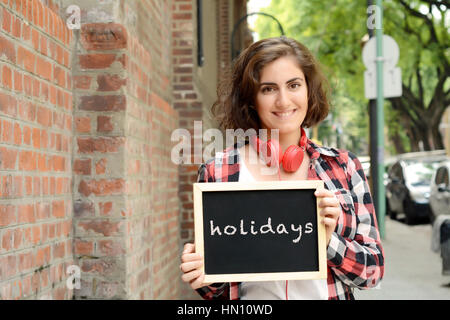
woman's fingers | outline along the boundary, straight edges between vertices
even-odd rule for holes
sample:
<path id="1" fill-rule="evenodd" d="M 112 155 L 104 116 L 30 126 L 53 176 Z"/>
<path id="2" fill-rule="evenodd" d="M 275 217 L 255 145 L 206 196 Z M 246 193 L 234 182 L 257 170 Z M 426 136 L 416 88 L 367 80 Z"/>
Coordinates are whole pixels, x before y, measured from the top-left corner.
<path id="1" fill-rule="evenodd" d="M 322 198 L 320 202 L 319 201 L 319 206 L 320 208 L 331 207 L 338 207 L 339 205 L 339 201 L 334 197 L 325 197 L 327 198 Z"/>
<path id="2" fill-rule="evenodd" d="M 189 283 L 194 280 L 198 278 L 202 273 L 203 272 L 199 269 L 197 269 L 190 272 L 184 273 L 181 278 L 184 282 Z"/>
<path id="3" fill-rule="evenodd" d="M 334 197 L 334 193 L 332 191 L 325 189 L 317 189 L 314 194 L 315 194 L 316 197 L 321 197 L 319 198 L 328 197 Z"/>
<path id="4" fill-rule="evenodd" d="M 184 247 L 183 254 L 186 253 L 191 253 L 195 252 L 195 245 L 191 243 L 186 243 Z"/>
<path id="5" fill-rule="evenodd" d="M 320 211 L 320 215 L 325 217 L 326 216 L 336 218 L 340 217 L 339 216 L 341 211 L 340 208 L 336 207 L 325 207 Z"/>
<path id="6" fill-rule="evenodd" d="M 321 221 L 324 225 L 328 227 L 332 227 L 332 229 L 334 229 L 336 224 L 336 220 L 332 218 L 326 217 L 321 220 Z"/>
<path id="7" fill-rule="evenodd" d="M 202 260 L 202 255 L 198 253 L 185 253 L 187 254 L 182 254 L 181 259 L 182 262 L 189 262 L 198 260 Z"/>
<path id="8" fill-rule="evenodd" d="M 197 289 L 202 287 L 206 285 L 208 285 L 203 283 L 204 279 L 204 273 L 202 273 L 194 280 L 190 283 L 190 284 L 193 289 Z"/>
<path id="9" fill-rule="evenodd" d="M 194 260 L 196 261 L 186 262 L 185 262 L 180 265 L 180 270 L 181 268 L 182 272 L 186 273 L 199 268 L 203 265 L 203 261 L 201 260 Z"/>

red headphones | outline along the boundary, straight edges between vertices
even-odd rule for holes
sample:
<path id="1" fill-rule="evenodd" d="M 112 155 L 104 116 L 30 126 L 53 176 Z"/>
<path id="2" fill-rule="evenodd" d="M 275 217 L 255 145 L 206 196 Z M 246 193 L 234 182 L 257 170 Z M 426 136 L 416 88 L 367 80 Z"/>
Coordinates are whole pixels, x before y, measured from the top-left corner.
<path id="1" fill-rule="evenodd" d="M 299 145 L 290 145 L 286 150 L 283 155 L 278 141 L 271 139 L 266 142 L 261 141 L 257 136 L 252 136 L 251 142 L 253 146 L 256 146 L 256 150 L 258 154 L 261 152 L 266 162 L 266 165 L 270 167 L 276 165 L 278 166 L 282 163 L 284 170 L 288 172 L 293 172 L 297 171 L 303 161 L 305 148 L 306 148 L 307 137 L 303 128 L 301 128 L 301 136 Z"/>

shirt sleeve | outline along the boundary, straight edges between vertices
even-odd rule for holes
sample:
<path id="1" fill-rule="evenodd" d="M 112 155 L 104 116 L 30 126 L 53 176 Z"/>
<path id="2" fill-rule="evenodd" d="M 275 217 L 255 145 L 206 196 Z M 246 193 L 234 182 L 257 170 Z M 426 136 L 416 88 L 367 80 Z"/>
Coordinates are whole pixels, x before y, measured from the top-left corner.
<path id="1" fill-rule="evenodd" d="M 230 300 L 229 293 L 229 283 L 214 283 L 214 284 L 197 289 L 196 290 L 201 297 L 206 300 Z M 214 182 L 214 178 L 211 174 L 209 168 L 213 167 L 213 165 L 206 163 L 208 164 L 201 164 L 198 170 L 197 182 L 200 183 Z"/>
<path id="2" fill-rule="evenodd" d="M 379 233 L 372 199 L 367 181 L 360 162 L 353 154 L 348 153 L 347 177 L 349 189 L 353 202 L 353 206 L 347 206 L 347 210 L 352 210 L 356 218 L 356 231 L 353 238 L 345 237 L 335 231 L 332 235 L 327 250 L 327 254 L 328 264 L 334 272 L 336 276 L 348 286 L 363 289 L 371 288 L 376 286 L 382 278 L 384 273 L 384 255 Z"/>

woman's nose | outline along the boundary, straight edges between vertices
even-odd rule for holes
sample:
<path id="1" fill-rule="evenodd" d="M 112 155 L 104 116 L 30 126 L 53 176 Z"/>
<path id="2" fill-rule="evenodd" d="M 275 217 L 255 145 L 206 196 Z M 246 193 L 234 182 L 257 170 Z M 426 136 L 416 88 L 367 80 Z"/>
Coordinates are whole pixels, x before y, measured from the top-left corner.
<path id="1" fill-rule="evenodd" d="M 285 107 L 289 105 L 289 99 L 288 92 L 285 91 L 287 90 L 281 89 L 278 92 L 277 98 L 276 101 L 276 105 L 279 107 Z"/>

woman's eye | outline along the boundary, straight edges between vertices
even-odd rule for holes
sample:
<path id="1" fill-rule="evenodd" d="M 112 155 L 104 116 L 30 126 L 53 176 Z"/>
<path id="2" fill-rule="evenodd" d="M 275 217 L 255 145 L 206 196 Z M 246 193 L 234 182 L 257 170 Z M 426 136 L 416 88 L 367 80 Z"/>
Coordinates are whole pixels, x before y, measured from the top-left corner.
<path id="1" fill-rule="evenodd" d="M 300 84 L 298 83 L 294 83 L 290 84 L 290 86 L 291 89 L 296 89 L 300 87 Z"/>
<path id="2" fill-rule="evenodd" d="M 263 87 L 262 89 L 262 93 L 269 93 L 274 91 L 274 88 L 270 87 Z"/>

